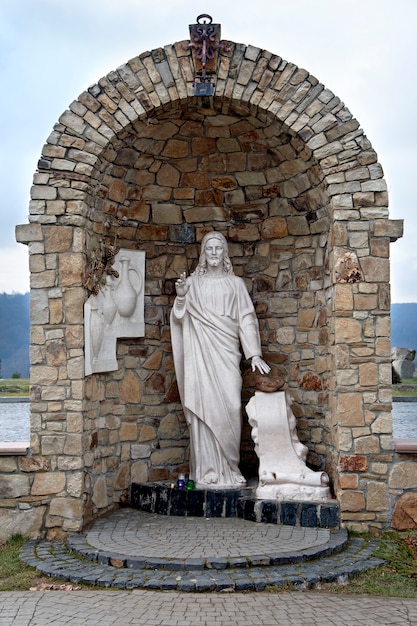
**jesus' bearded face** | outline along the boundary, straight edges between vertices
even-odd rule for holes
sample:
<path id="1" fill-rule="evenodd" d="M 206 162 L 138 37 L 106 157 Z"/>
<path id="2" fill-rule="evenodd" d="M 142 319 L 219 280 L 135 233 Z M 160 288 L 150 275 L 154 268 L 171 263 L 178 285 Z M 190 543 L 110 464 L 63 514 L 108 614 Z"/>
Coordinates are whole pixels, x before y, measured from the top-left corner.
<path id="1" fill-rule="evenodd" d="M 206 242 L 205 249 L 206 260 L 208 265 L 212 267 L 216 267 L 223 263 L 224 255 L 224 248 L 220 240 L 213 237 Z"/>

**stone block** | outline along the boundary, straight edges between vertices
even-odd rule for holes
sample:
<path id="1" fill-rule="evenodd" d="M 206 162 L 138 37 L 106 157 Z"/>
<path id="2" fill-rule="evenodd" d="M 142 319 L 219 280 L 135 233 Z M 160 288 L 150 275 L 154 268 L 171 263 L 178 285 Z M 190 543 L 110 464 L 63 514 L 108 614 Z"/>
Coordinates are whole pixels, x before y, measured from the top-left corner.
<path id="1" fill-rule="evenodd" d="M 139 440 L 141 442 L 150 441 L 156 438 L 156 431 L 154 427 L 150 425 L 146 424 L 141 428 Z"/>
<path id="2" fill-rule="evenodd" d="M 313 503 L 302 503 L 300 513 L 300 525 L 303 527 L 310 527 L 317 528 L 318 524 L 317 505 Z"/>
<path id="3" fill-rule="evenodd" d="M 339 468 L 344 472 L 365 472 L 368 468 L 368 461 L 365 456 L 351 455 L 340 456 L 339 463 Z"/>
<path id="4" fill-rule="evenodd" d="M 385 483 L 370 481 L 368 483 L 367 500 L 366 507 L 368 511 L 388 511 L 388 500 L 387 487 Z"/>
<path id="5" fill-rule="evenodd" d="M 64 339 L 54 339 L 56 340 L 46 341 L 46 362 L 48 366 L 55 367 L 65 364 L 67 358 L 66 345 Z"/>
<path id="6" fill-rule="evenodd" d="M 187 492 L 187 515 L 191 516 L 202 517 L 205 513 L 205 492 L 201 490 L 193 490 Z"/>
<path id="7" fill-rule="evenodd" d="M 45 185 L 35 185 L 37 186 L 32 186 L 31 191 L 31 200 L 55 200 L 57 197 L 57 188 Z"/>
<path id="8" fill-rule="evenodd" d="M 356 438 L 354 444 L 355 451 L 358 455 L 367 454 L 377 454 L 381 451 L 379 437 L 373 435 Z"/>
<path id="9" fill-rule="evenodd" d="M 138 434 L 138 428 L 136 423 L 130 423 L 122 422 L 120 427 L 120 431 L 119 435 L 120 441 L 136 441 Z"/>
<path id="10" fill-rule="evenodd" d="M 79 253 L 63 253 L 59 255 L 59 279 L 60 285 L 64 287 L 71 286 L 78 286 L 83 283 L 85 266 L 84 256 Z"/>
<path id="11" fill-rule="evenodd" d="M 170 507 L 170 515 L 181 516 L 185 516 L 187 509 L 187 490 L 183 490 L 174 489 L 171 490 Z"/>
<path id="12" fill-rule="evenodd" d="M 131 481 L 137 483 L 146 483 L 148 479 L 148 464 L 144 461 L 137 461 L 132 464 L 131 471 Z"/>
<path id="13" fill-rule="evenodd" d="M 262 224 L 261 228 L 261 232 L 264 239 L 278 239 L 286 237 L 288 235 L 288 231 L 287 220 L 282 217 L 272 217 L 266 219 Z"/>
<path id="14" fill-rule="evenodd" d="M 397 501 L 393 515 L 392 525 L 395 529 L 400 531 L 405 530 L 413 529 L 417 528 L 417 493 L 405 493 Z"/>
<path id="15" fill-rule="evenodd" d="M 58 457 L 58 469 L 61 471 L 69 471 L 78 470 L 83 468 L 84 464 L 83 458 L 79 457 L 64 457 Z"/>
<path id="16" fill-rule="evenodd" d="M 178 418 L 175 414 L 170 414 L 161 420 L 160 425 L 158 429 L 158 439 L 177 439 L 181 437 L 181 432 L 179 424 Z"/>
<path id="17" fill-rule="evenodd" d="M 164 148 L 162 154 L 162 156 L 176 159 L 183 158 L 188 156 L 188 143 L 183 140 L 169 139 Z M 202 149 L 201 146 L 196 145 L 194 150 L 197 150 L 196 154 L 201 154 L 201 152 L 198 152 L 199 148 Z"/>
<path id="18" fill-rule="evenodd" d="M 82 503 L 81 499 L 70 498 L 66 497 L 56 497 L 51 500 L 49 515 L 54 516 L 62 517 L 70 519 L 81 519 L 82 513 Z"/>
<path id="19" fill-rule="evenodd" d="M 81 498 L 83 494 L 84 488 L 84 472 L 73 472 L 67 476 L 67 481 L 66 486 L 68 495 L 77 498 Z"/>
<path id="20" fill-rule="evenodd" d="M 203 207 L 212 206 L 222 206 L 223 202 L 223 194 L 220 190 L 216 189 L 207 189 L 205 190 L 196 190 L 195 195 L 195 205 Z"/>
<path id="21" fill-rule="evenodd" d="M 229 240 L 233 242 L 239 242 L 258 241 L 260 238 L 259 227 L 255 224 L 238 224 L 230 227 L 228 232 Z"/>
<path id="22" fill-rule="evenodd" d="M 288 326 L 285 328 L 279 328 L 276 333 L 276 340 L 279 345 L 290 345 L 294 343 L 295 337 L 295 331 L 292 326 Z"/>
<path id="23" fill-rule="evenodd" d="M 146 224 L 142 224 L 138 227 L 136 237 L 138 241 L 160 241 L 164 242 L 167 240 L 168 230 L 168 226 Z"/>
<path id="24" fill-rule="evenodd" d="M 279 503 L 270 501 L 261 501 L 261 522 L 263 523 L 276 524 L 278 520 L 278 513 Z"/>
<path id="25" fill-rule="evenodd" d="M 373 363 L 364 363 L 359 366 L 359 378 L 361 386 L 376 386 L 378 383 L 378 368 L 377 364 Z"/>
<path id="26" fill-rule="evenodd" d="M 123 403 L 133 403 L 137 404 L 140 402 L 142 394 L 142 390 L 140 381 L 137 376 L 133 371 L 128 371 L 124 377 L 121 384 L 120 389 L 120 401 Z"/>
<path id="27" fill-rule="evenodd" d="M 14 456 L 4 456 L 0 455 L 0 474 L 5 473 L 11 473 L 16 472 L 17 468 L 17 461 L 18 459 Z M 25 459 L 28 457 L 23 457 L 21 458 Z M 19 458 L 19 462 L 21 460 L 20 456 Z"/>
<path id="28" fill-rule="evenodd" d="M 226 221 L 227 217 L 226 210 L 221 206 L 209 206 L 205 207 L 201 206 L 199 207 L 195 207 L 188 209 L 184 209 L 184 215 L 187 223 L 205 222 L 216 221 Z"/>
<path id="29" fill-rule="evenodd" d="M 80 434 L 70 433 L 72 434 L 67 434 L 64 447 L 64 454 L 71 456 L 81 455 L 83 451 L 82 446 L 82 435 Z"/>
<path id="30" fill-rule="evenodd" d="M 339 427 L 337 435 L 338 445 L 340 452 L 347 452 L 351 451 L 353 439 L 352 438 L 352 433 L 351 428 L 341 428 Z"/>
<path id="31" fill-rule="evenodd" d="M 188 187 L 196 189 L 206 189 L 210 188 L 210 178 L 206 173 L 198 172 L 186 172 L 182 175 L 181 182 L 181 187 Z M 217 186 L 213 184 L 214 188 Z M 216 180 L 220 180 L 217 177 Z M 237 186 L 236 182 L 234 186 Z"/>
<path id="32" fill-rule="evenodd" d="M 382 413 L 376 417 L 371 426 L 372 433 L 377 434 L 391 434 L 392 436 L 393 425 L 391 413 Z"/>
<path id="33" fill-rule="evenodd" d="M 341 511 L 347 511 L 354 512 L 363 511 L 365 508 L 365 497 L 363 492 L 357 491 L 345 491 L 340 494 L 340 501 Z"/>
<path id="34" fill-rule="evenodd" d="M 70 252 L 73 239 L 73 228 L 69 226 L 54 226 L 50 225 L 45 227 L 45 253 L 63 253 Z"/>
<path id="35" fill-rule="evenodd" d="M 248 171 L 244 172 L 237 172 L 236 177 L 239 184 L 244 187 L 249 186 L 256 185 L 260 185 L 262 186 L 267 184 L 266 178 L 264 173 L 260 171 L 259 172 L 253 171 L 249 172 Z"/>
<path id="36" fill-rule="evenodd" d="M 47 457 L 57 455 L 63 454 L 64 450 L 65 442 L 65 435 L 42 435 L 41 440 L 41 451 L 42 455 Z"/>
<path id="37" fill-rule="evenodd" d="M 170 203 L 164 203 L 156 204 L 156 203 L 152 205 L 152 210 L 153 222 L 157 224 L 182 224 L 182 213 L 181 209 L 178 205 Z"/>
<path id="38" fill-rule="evenodd" d="M 36 473 L 34 481 L 31 490 L 31 495 L 39 495 L 56 494 L 62 492 L 65 487 L 66 481 L 65 473 L 61 472 L 49 472 L 45 473 Z"/>
<path id="39" fill-rule="evenodd" d="M 39 242 L 43 241 L 43 235 L 42 228 L 40 224 L 33 223 L 31 224 L 27 224 L 17 225 L 15 228 L 15 235 L 16 241 L 20 243 L 27 244 L 37 241 Z"/>
<path id="40" fill-rule="evenodd" d="M 34 365 L 31 369 L 31 385 L 51 385 L 55 384 L 58 378 L 58 371 L 57 367 L 53 367 L 40 365 Z"/>
<path id="41" fill-rule="evenodd" d="M 345 318 L 336 318 L 335 323 L 335 343 L 356 343 L 361 341 L 362 335 L 362 326 L 361 322 L 355 319 Z"/>
<path id="42" fill-rule="evenodd" d="M 38 506 L 24 510 L 14 510 L 0 509 L 0 541 L 5 541 L 15 534 L 19 534 L 28 539 L 36 539 L 40 536 L 42 528 L 42 524 L 46 509 L 46 506 Z"/>
<path id="43" fill-rule="evenodd" d="M 7 475 L 8 474 L 1 476 L 0 487 L 0 499 L 17 498 L 29 495 L 29 477 L 25 475 L 15 475 L 13 474 Z"/>
<path id="44" fill-rule="evenodd" d="M 180 174 L 178 170 L 168 163 L 163 163 L 161 167 L 157 172 L 156 181 L 158 185 L 175 188 L 179 185 Z"/>
<path id="45" fill-rule="evenodd" d="M 341 489 L 352 489 L 354 490 L 358 488 L 359 481 L 358 479 L 358 475 L 356 474 L 341 474 L 339 477 L 339 485 Z"/>
<path id="46" fill-rule="evenodd" d="M 298 504 L 294 502 L 281 502 L 280 509 L 280 523 L 284 525 L 294 526 L 297 524 L 298 516 Z"/>
<path id="47" fill-rule="evenodd" d="M 403 489 L 410 489 L 417 488 L 417 463 L 405 461 L 399 463 L 394 466 L 390 474 L 388 483 L 390 488 Z"/>
<path id="48" fill-rule="evenodd" d="M 76 324 L 83 324 L 84 317 L 83 308 L 83 304 L 85 295 L 85 291 L 83 287 L 67 287 L 63 296 L 63 302 L 65 313 L 65 317 L 67 325 Z"/>
<path id="49" fill-rule="evenodd" d="M 389 237 L 392 242 L 403 236 L 404 220 L 400 219 L 401 220 L 376 220 L 375 222 L 374 235 L 380 237 Z"/>
<path id="50" fill-rule="evenodd" d="M 117 470 L 114 481 L 114 489 L 119 490 L 123 490 L 128 488 L 130 481 L 129 470 L 129 466 L 127 463 L 123 463 Z"/>
<path id="51" fill-rule="evenodd" d="M 177 447 L 173 448 L 167 448 L 159 450 L 154 451 L 151 456 L 151 462 L 153 466 L 177 465 L 184 462 L 184 449 Z"/>
<path id="52" fill-rule="evenodd" d="M 364 275 L 364 279 L 368 282 L 389 282 L 390 275 L 389 268 L 389 259 L 384 258 L 380 257 L 362 257 L 359 261 Z"/>
<path id="53" fill-rule="evenodd" d="M 337 409 L 337 419 L 340 426 L 364 426 L 364 414 L 361 394 L 353 393 L 351 394 L 339 394 Z"/>
<path id="54" fill-rule="evenodd" d="M 104 476 L 99 476 L 96 480 L 94 484 L 92 499 L 95 506 L 99 509 L 104 508 L 108 506 L 108 502 L 107 491 L 106 480 Z"/>

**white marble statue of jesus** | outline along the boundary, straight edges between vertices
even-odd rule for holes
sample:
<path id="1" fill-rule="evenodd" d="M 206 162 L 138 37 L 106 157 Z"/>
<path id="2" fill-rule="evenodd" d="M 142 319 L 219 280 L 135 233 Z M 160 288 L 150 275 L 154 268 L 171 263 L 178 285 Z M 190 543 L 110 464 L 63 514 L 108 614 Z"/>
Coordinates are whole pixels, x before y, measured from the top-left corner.
<path id="1" fill-rule="evenodd" d="M 187 278 L 184 272 L 176 282 L 176 297 L 171 315 L 171 334 L 175 368 L 181 401 L 190 433 L 190 477 L 198 487 L 214 489 L 240 487 L 246 482 L 239 469 L 241 429 L 241 394 L 242 382 L 240 370 L 241 344 L 245 358 L 251 359 L 252 370 L 258 369 L 262 373 L 268 373 L 271 369 L 262 358 L 258 321 L 244 281 L 234 274 L 225 237 L 220 233 L 212 231 L 203 238 L 199 263 L 193 274 Z"/>

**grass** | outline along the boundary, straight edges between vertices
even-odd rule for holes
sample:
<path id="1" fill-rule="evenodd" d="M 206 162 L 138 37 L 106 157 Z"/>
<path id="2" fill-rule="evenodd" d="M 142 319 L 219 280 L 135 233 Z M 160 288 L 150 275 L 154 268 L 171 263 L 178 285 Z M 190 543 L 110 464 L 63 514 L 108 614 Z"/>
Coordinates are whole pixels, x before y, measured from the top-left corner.
<path id="1" fill-rule="evenodd" d="M 24 564 L 19 557 L 20 550 L 25 540 L 19 535 L 14 535 L 5 543 L 0 544 L 0 591 L 16 591 L 27 590 L 34 586 L 46 581 L 51 582 L 47 578 L 39 575 L 35 569 Z"/>
<path id="2" fill-rule="evenodd" d="M 379 567 L 360 574 L 342 583 L 327 583 L 318 585 L 315 591 L 397 597 L 417 598 L 417 531 L 406 531 L 400 532 L 388 531 L 380 539 L 380 546 L 377 555 L 386 560 L 385 564 Z M 19 591 L 33 589 L 57 589 L 70 590 L 74 588 L 71 584 L 41 575 L 35 569 L 24 564 L 19 558 L 20 550 L 25 540 L 21 535 L 14 535 L 6 542 L 0 543 L 0 591 Z M 77 585 L 76 589 L 94 589 L 94 587 L 87 585 Z M 271 589 L 271 591 L 279 592 L 283 589 Z"/>
<path id="3" fill-rule="evenodd" d="M 0 379 L 0 397 L 6 397 L 29 396 L 29 385 L 30 387 L 29 379 L 17 379 L 12 378 L 10 379 Z"/>
<path id="4" fill-rule="evenodd" d="M 401 397 L 404 396 L 417 396 L 417 378 L 405 378 L 401 380 L 401 383 L 393 385 L 393 396 Z"/>
<path id="5" fill-rule="evenodd" d="M 0 542 L 0 591 L 50 590 L 94 589 L 92 586 L 79 584 L 75 587 L 67 582 L 40 574 L 36 569 L 27 565 L 20 560 L 20 551 L 22 546 L 26 540 L 21 535 L 17 534 L 11 537 L 7 542 Z"/>
<path id="6" fill-rule="evenodd" d="M 398 597 L 417 598 L 417 531 L 405 531 L 401 532 L 387 531 L 380 539 L 380 547 L 375 555 L 386 560 L 385 564 L 357 575 L 341 584 L 335 583 L 330 583 L 319 586 L 321 590 L 326 592 Z"/>

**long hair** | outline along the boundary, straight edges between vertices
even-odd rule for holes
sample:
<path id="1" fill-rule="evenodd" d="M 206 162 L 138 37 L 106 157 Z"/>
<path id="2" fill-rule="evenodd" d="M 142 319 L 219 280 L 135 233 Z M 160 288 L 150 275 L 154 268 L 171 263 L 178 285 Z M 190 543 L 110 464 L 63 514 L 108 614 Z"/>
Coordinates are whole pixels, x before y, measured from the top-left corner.
<path id="1" fill-rule="evenodd" d="M 207 262 L 206 257 L 205 250 L 207 243 L 210 239 L 216 239 L 222 243 L 224 253 L 223 260 L 223 269 L 226 274 L 234 274 L 233 267 L 229 257 L 228 246 L 226 238 L 219 232 L 215 231 L 211 231 L 203 237 L 201 245 L 200 253 L 199 262 L 193 274 L 194 275 L 202 275 L 207 273 Z"/>

